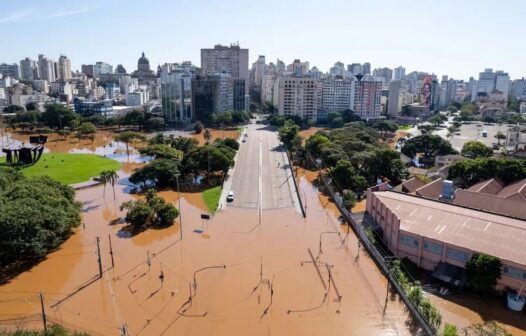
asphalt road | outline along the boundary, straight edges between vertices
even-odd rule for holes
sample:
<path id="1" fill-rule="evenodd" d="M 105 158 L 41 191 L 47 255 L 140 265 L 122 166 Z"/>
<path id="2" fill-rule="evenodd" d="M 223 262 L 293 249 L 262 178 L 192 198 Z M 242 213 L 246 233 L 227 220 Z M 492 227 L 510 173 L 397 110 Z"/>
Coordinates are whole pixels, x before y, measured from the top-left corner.
<path id="1" fill-rule="evenodd" d="M 230 189 L 235 193 L 234 201 L 227 205 L 249 208 L 270 209 L 295 206 L 297 202 L 292 200 L 297 199 L 292 181 L 292 172 L 288 164 L 284 147 L 280 144 L 277 133 L 274 128 L 265 125 L 255 124 L 246 125 L 246 137 L 242 136 L 247 142 L 241 142 Z"/>

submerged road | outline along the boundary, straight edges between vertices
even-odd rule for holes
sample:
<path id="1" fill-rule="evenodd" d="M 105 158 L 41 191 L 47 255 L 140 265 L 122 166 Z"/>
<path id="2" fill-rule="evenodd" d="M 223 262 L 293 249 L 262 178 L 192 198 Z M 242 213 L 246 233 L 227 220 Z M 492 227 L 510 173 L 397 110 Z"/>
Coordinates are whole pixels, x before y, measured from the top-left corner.
<path id="1" fill-rule="evenodd" d="M 230 190 L 234 192 L 234 201 L 227 205 L 249 208 L 257 208 L 262 210 L 288 207 L 299 206 L 296 193 L 292 179 L 292 171 L 286 156 L 285 148 L 279 141 L 277 132 L 274 127 L 258 124 L 248 124 L 244 131 L 247 136 L 241 135 L 245 141 L 241 143 L 231 182 Z"/>

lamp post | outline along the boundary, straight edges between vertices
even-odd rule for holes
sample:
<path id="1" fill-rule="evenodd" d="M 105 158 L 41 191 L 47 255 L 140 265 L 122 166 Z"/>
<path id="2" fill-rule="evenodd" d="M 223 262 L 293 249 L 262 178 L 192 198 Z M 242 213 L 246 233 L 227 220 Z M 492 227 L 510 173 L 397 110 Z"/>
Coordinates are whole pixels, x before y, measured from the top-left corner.
<path id="1" fill-rule="evenodd" d="M 179 174 L 175 174 L 176 180 L 177 189 L 178 195 L 178 204 L 180 227 L 181 239 L 182 241 L 183 235 L 182 220 L 182 216 L 180 198 L 181 200 L 179 185 Z"/>

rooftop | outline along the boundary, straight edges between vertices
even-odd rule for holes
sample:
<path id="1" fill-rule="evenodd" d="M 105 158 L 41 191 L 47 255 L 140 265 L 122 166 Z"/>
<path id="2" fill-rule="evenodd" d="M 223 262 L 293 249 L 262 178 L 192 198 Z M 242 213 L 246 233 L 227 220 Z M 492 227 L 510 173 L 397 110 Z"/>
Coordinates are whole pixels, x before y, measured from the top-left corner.
<path id="1" fill-rule="evenodd" d="M 520 264 L 526 264 L 526 221 L 470 209 L 450 204 L 389 191 L 373 193 L 400 219 L 400 229 L 409 232 L 457 246 L 488 254 Z"/>

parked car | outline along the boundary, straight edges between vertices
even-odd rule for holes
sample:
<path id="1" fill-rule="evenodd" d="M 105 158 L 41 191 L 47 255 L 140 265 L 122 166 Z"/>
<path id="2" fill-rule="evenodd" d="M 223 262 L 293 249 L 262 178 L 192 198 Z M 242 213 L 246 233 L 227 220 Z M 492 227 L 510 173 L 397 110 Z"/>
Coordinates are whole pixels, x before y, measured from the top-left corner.
<path id="1" fill-rule="evenodd" d="M 229 192 L 226 199 L 228 203 L 229 202 L 233 202 L 234 200 L 234 193 L 233 191 L 229 191 Z"/>

